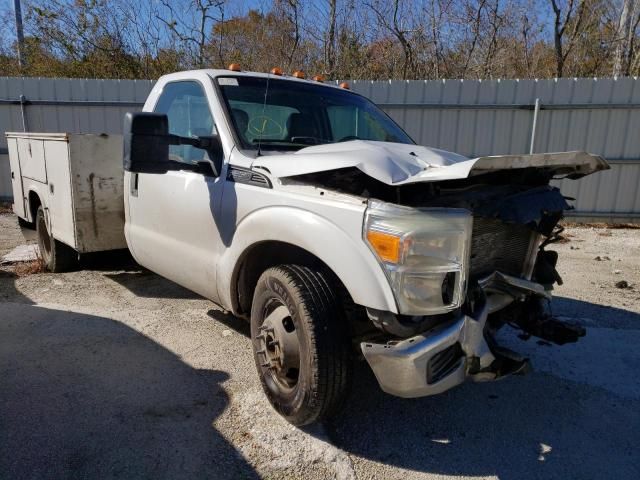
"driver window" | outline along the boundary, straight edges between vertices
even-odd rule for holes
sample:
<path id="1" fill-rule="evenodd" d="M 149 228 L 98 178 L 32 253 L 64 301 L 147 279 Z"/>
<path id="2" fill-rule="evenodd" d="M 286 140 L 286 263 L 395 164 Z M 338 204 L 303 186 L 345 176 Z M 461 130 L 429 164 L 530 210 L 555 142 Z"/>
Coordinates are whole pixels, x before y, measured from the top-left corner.
<path id="1" fill-rule="evenodd" d="M 154 108 L 154 112 L 167 114 L 168 119 L 169 133 L 185 137 L 194 137 L 212 135 L 215 131 L 213 117 L 209 109 L 205 93 L 201 85 L 194 81 L 179 81 L 166 84 Z M 208 159 L 207 151 L 188 145 L 170 145 L 169 150 L 169 156 L 171 160 L 189 163 L 195 163 Z"/>

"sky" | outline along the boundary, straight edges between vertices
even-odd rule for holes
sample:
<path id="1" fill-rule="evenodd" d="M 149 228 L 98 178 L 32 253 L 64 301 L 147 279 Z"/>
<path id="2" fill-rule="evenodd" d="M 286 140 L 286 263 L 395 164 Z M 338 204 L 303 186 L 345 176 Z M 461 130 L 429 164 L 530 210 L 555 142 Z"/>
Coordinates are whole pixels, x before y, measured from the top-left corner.
<path id="1" fill-rule="evenodd" d="M 14 5 L 14 0 L 0 0 L 0 38 L 9 39 L 9 43 L 15 40 Z M 269 10 L 273 0 L 227 0 L 227 10 L 232 16 L 241 15 L 252 9 L 260 11 Z M 305 4 L 322 10 L 326 10 L 326 0 L 306 0 Z M 27 7 L 30 3 L 35 4 L 39 4 L 38 0 L 22 0 L 22 13 L 24 18 L 27 12 Z M 129 0 L 142 6 L 150 1 L 158 1 L 156 0 Z"/>
<path id="2" fill-rule="evenodd" d="M 4 39 L 4 44 L 12 43 L 15 39 L 15 28 L 13 12 L 13 6 L 14 0 L 0 0 L 0 39 Z M 269 10 L 273 0 L 227 0 L 227 5 L 226 10 L 231 16 L 242 15 L 252 8 L 261 11 Z M 552 11 L 550 6 L 548 0 L 539 0 L 535 3 L 536 7 L 532 13 L 545 20 L 544 36 L 550 38 L 552 31 Z M 327 0 L 306 0 L 304 3 L 307 9 L 317 9 L 319 14 L 322 18 L 326 18 L 327 4 Z M 38 3 L 38 0 L 22 0 L 23 17 L 26 15 L 27 5 L 30 3 Z M 150 1 L 159 1 L 157 0 L 130 0 L 131 2 L 139 4 L 143 10 L 145 5 Z M 528 0 L 510 0 L 516 2 L 521 1 L 525 2 Z M 621 0 L 610 0 L 617 4 Z M 340 1 L 345 3 L 349 0 L 342 0 Z M 414 1 L 421 2 L 421 0 L 415 0 Z"/>

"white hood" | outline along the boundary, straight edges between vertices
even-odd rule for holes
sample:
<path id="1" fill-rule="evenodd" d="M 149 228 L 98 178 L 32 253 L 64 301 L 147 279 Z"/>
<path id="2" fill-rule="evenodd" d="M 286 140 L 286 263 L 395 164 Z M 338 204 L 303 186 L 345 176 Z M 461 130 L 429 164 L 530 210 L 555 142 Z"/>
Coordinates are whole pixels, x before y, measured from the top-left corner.
<path id="1" fill-rule="evenodd" d="M 555 174 L 578 178 L 596 171 L 610 168 L 605 160 L 598 156 L 582 152 L 544 153 L 546 154 L 489 156 L 472 159 L 453 153 L 442 150 L 415 145 L 358 140 L 345 142 L 314 146 L 302 149 L 292 154 L 262 156 L 253 161 L 253 168 L 264 168 L 277 177 L 289 177 L 353 167 L 386 184 L 391 185 L 459 179 L 499 170 L 535 167 L 551 169 Z"/>

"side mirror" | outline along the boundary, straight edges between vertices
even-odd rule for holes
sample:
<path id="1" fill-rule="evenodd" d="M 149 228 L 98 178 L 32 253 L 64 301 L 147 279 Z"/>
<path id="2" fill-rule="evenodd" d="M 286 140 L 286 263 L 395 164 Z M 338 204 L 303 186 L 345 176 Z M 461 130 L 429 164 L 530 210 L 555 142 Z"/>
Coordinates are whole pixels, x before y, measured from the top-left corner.
<path id="1" fill-rule="evenodd" d="M 168 128 L 168 120 L 167 115 L 147 112 L 129 113 L 125 114 L 124 125 L 124 170 L 137 173 L 153 173 L 162 174 L 170 170 L 169 153 L 170 138 Z"/>
<path id="2" fill-rule="evenodd" d="M 193 170 L 208 174 L 219 175 L 221 170 L 223 153 L 221 140 L 217 134 L 191 138 L 170 134 L 168 130 L 168 115 L 146 112 L 137 113 L 126 113 L 124 123 L 124 170 L 134 173 L 143 173 L 162 174 L 172 170 Z M 207 162 L 205 167 L 202 161 L 192 165 L 188 163 L 177 162 L 169 159 L 169 145 L 190 145 L 207 151 L 212 161 L 212 165 Z"/>

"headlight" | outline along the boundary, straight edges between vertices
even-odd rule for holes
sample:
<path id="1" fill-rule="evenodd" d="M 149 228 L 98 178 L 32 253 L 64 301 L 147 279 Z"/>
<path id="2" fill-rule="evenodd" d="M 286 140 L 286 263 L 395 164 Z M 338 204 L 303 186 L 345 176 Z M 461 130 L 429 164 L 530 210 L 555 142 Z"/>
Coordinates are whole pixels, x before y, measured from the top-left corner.
<path id="1" fill-rule="evenodd" d="M 435 208 L 412 208 L 371 200 L 366 212 L 363 237 L 384 268 L 389 280 L 401 314 L 412 315 L 440 314 L 459 308 L 464 300 L 473 220 L 470 211 L 463 209 Z"/>

